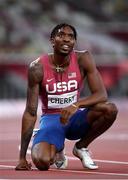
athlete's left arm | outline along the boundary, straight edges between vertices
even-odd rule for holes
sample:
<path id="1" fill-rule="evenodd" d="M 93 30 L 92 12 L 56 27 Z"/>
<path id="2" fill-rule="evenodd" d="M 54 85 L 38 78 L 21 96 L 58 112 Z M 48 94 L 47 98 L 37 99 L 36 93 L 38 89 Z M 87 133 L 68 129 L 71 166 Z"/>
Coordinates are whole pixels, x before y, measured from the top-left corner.
<path id="1" fill-rule="evenodd" d="M 83 108 L 95 105 L 95 104 L 107 101 L 107 93 L 104 85 L 100 74 L 92 57 L 89 52 L 86 51 L 78 54 L 78 60 L 80 68 L 81 74 L 83 77 L 85 73 L 86 74 L 87 80 L 91 93 L 91 95 L 87 97 L 82 98 L 72 105 L 62 109 L 61 114 L 61 119 L 60 119 L 63 124 L 65 124 L 67 123 L 69 118 L 79 109 L 77 108 Z"/>
<path id="2" fill-rule="evenodd" d="M 91 90 L 91 95 L 87 97 L 85 97 L 79 100 L 76 104 L 79 108 L 84 107 L 88 107 L 96 104 L 99 103 L 107 101 L 107 93 L 101 76 L 96 66 L 96 64 L 91 54 L 87 51 L 85 52 L 80 54 L 79 60 L 80 66 L 82 69 L 86 74 L 87 80 L 89 86 L 90 92 Z"/>

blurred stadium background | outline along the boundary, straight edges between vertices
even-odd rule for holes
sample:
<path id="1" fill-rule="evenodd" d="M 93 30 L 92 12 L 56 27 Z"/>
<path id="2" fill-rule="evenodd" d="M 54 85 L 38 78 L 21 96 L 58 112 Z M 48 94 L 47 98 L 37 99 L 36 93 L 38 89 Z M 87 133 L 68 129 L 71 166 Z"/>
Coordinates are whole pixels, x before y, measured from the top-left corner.
<path id="1" fill-rule="evenodd" d="M 75 27 L 78 32 L 78 36 L 77 49 L 79 50 L 88 49 L 93 55 L 96 61 L 98 67 L 101 73 L 110 98 L 128 98 L 128 1 L 126 0 L 63 0 L 0 0 L 0 101 L 13 100 L 20 100 L 25 99 L 26 95 L 27 79 L 27 67 L 31 61 L 37 58 L 42 54 L 51 50 L 49 39 L 50 33 L 53 27 L 57 24 L 63 22 L 71 23 Z"/>

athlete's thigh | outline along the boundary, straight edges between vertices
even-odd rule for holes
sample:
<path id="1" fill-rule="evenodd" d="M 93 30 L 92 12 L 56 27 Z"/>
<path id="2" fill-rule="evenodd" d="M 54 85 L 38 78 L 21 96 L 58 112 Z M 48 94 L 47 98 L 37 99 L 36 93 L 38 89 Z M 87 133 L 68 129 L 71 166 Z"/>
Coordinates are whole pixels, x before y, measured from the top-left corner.
<path id="1" fill-rule="evenodd" d="M 84 135 L 85 137 L 85 133 L 88 132 L 88 131 L 90 127 L 90 126 L 88 122 L 87 117 L 89 110 L 90 109 L 82 109 L 84 110 L 79 110 L 70 118 L 69 123 L 66 128 L 66 138 L 72 140 L 74 140 L 82 138 Z"/>
<path id="2" fill-rule="evenodd" d="M 88 122 L 90 125 L 97 119 L 101 117 L 105 116 L 105 113 L 106 115 L 109 111 L 110 113 L 112 108 L 113 110 L 114 104 L 113 103 L 107 102 L 102 102 L 104 103 L 99 103 L 91 107 L 90 106 L 90 111 L 88 113 L 87 118 Z"/>
<path id="3" fill-rule="evenodd" d="M 59 114 L 55 114 L 53 115 L 46 115 L 42 117 L 40 124 L 40 128 L 35 136 L 33 140 L 33 147 L 36 144 L 43 142 L 46 142 L 51 145 L 54 144 L 58 152 L 59 151 L 62 149 L 63 149 L 64 145 L 65 135 L 63 127 L 61 123 L 60 122 L 60 116 Z"/>

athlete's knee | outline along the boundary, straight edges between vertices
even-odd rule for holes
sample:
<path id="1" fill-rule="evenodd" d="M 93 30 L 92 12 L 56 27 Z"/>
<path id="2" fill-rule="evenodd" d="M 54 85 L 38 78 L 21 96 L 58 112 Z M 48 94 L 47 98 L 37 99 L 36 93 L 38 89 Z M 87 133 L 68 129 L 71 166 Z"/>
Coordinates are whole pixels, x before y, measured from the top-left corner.
<path id="1" fill-rule="evenodd" d="M 49 156 L 46 154 L 42 154 L 42 152 L 40 152 L 40 151 L 35 148 L 37 147 L 33 147 L 31 152 L 31 156 L 34 164 L 39 170 L 48 170 L 49 168 L 51 159 L 50 156 Z"/>
<path id="2" fill-rule="evenodd" d="M 105 114 L 108 118 L 109 119 L 112 121 L 114 121 L 116 119 L 118 112 L 118 110 L 115 104 L 113 103 L 107 103 L 106 105 L 106 109 Z"/>
<path id="3" fill-rule="evenodd" d="M 32 156 L 33 163 L 34 163 L 36 167 L 40 170 L 48 170 L 50 166 L 50 161 L 51 161 L 50 157 L 46 156 L 42 156 L 38 155 L 35 157 L 36 156 Z"/>

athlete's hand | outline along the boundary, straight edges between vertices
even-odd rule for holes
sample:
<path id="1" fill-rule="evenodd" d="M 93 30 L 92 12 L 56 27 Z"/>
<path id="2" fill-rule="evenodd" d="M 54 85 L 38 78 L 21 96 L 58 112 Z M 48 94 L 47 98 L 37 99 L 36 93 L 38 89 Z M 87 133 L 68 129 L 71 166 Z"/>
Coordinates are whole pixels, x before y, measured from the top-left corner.
<path id="1" fill-rule="evenodd" d="M 30 164 L 32 163 L 28 163 L 26 159 L 22 159 L 18 162 L 20 163 L 15 167 L 15 170 L 31 170 L 32 165 Z"/>
<path id="2" fill-rule="evenodd" d="M 73 104 L 69 106 L 65 108 L 64 107 L 61 111 L 61 112 L 60 116 L 61 115 L 60 119 L 61 123 L 65 125 L 66 124 L 68 123 L 69 119 L 78 109 L 78 107 L 74 104 Z"/>

